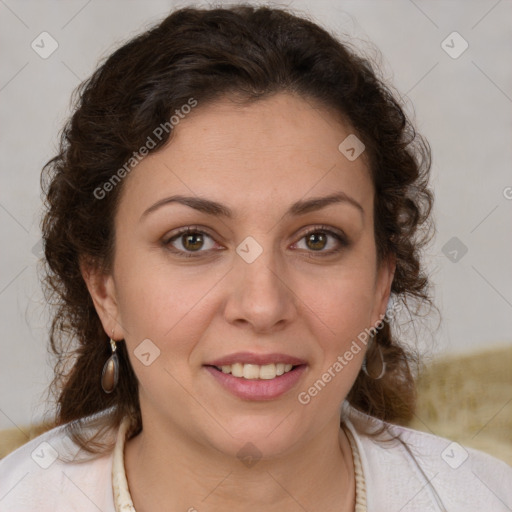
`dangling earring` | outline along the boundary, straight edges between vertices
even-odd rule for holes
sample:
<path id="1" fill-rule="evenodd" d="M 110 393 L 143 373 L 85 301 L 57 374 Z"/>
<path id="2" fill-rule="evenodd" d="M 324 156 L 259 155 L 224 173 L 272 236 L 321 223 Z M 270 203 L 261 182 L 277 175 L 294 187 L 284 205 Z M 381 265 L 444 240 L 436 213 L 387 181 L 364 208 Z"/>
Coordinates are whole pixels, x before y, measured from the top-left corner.
<path id="1" fill-rule="evenodd" d="M 381 370 L 380 374 L 376 377 L 371 376 L 368 372 L 367 367 L 367 355 L 366 353 L 362 364 L 362 370 L 366 375 L 372 379 L 376 380 L 380 380 L 384 375 L 386 371 L 386 363 L 384 360 L 381 347 L 377 343 L 375 340 L 375 336 L 372 336 L 372 341 L 371 346 L 375 343 L 379 352 L 381 361 Z"/>
<path id="2" fill-rule="evenodd" d="M 101 385 L 104 392 L 108 394 L 112 392 L 116 386 L 118 382 L 119 374 L 119 361 L 118 356 L 116 352 L 116 343 L 111 337 L 110 342 L 112 353 L 111 355 L 105 363 L 103 367 L 101 379 Z"/>

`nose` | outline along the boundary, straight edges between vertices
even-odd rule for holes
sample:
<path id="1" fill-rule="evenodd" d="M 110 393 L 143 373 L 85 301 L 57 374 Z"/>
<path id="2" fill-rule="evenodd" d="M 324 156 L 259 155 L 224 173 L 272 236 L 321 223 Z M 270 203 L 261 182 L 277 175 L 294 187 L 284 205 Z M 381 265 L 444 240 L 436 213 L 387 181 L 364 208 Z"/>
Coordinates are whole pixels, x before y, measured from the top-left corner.
<path id="1" fill-rule="evenodd" d="M 260 256 L 250 264 L 237 254 L 234 261 L 234 266 L 230 274 L 230 280 L 227 284 L 229 290 L 224 313 L 226 320 L 231 324 L 252 329 L 256 333 L 268 333 L 285 328 L 297 317 L 297 297 L 293 291 L 293 285 L 282 261 L 273 254 L 271 250 L 264 250 Z"/>

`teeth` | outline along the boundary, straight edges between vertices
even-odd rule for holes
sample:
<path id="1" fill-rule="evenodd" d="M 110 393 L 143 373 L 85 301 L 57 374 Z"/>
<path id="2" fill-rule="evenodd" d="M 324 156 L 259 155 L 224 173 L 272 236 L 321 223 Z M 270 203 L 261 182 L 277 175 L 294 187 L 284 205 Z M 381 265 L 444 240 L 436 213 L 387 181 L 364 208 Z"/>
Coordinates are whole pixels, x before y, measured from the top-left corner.
<path id="1" fill-rule="evenodd" d="M 262 366 L 258 368 L 258 377 L 261 379 L 272 379 L 276 377 L 277 375 L 277 369 L 275 364 L 268 364 Z M 245 378 L 245 373 L 244 376 Z"/>
<path id="2" fill-rule="evenodd" d="M 235 363 L 232 365 L 224 365 L 219 368 L 223 373 L 229 373 L 236 377 L 242 377 L 246 379 L 253 380 L 257 379 L 270 380 L 292 370 L 293 366 L 292 364 L 274 363 L 263 365 Z"/>
<path id="3" fill-rule="evenodd" d="M 231 370 L 231 374 L 236 377 L 243 377 L 243 365 L 240 363 L 235 363 L 234 365 L 233 363 Z"/>

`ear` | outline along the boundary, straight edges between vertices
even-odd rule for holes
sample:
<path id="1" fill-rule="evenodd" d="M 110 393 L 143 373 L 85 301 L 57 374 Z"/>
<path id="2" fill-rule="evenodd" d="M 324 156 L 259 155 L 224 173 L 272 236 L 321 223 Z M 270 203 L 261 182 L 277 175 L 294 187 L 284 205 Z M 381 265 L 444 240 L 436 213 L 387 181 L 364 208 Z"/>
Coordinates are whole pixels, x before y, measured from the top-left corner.
<path id="1" fill-rule="evenodd" d="M 385 315 L 391 292 L 391 288 L 396 268 L 396 256 L 391 254 L 382 260 L 377 271 L 375 293 L 375 297 L 374 308 L 372 314 L 372 325 L 376 325 Z"/>
<path id="2" fill-rule="evenodd" d="M 97 313 L 105 331 L 108 336 L 117 341 L 124 339 L 124 330 L 118 320 L 120 316 L 116 294 L 116 288 L 114 278 L 111 273 L 106 273 L 96 264 L 83 258 L 80 262 L 80 267 L 81 273 L 92 299 Z"/>

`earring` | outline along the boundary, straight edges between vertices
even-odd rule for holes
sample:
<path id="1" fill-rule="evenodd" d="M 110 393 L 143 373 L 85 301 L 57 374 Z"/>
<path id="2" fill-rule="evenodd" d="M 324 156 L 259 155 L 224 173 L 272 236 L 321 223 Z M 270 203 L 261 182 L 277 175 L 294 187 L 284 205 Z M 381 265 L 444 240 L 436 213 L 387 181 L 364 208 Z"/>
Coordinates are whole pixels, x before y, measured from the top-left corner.
<path id="1" fill-rule="evenodd" d="M 116 386 L 118 382 L 119 374 L 119 361 L 118 356 L 116 352 L 117 348 L 116 343 L 111 337 L 110 342 L 112 353 L 111 355 L 105 363 L 103 367 L 101 379 L 101 384 L 102 388 L 105 393 L 109 394 L 113 391 Z"/>
<path id="2" fill-rule="evenodd" d="M 361 369 L 366 375 L 372 379 L 376 380 L 380 380 L 384 375 L 386 371 L 386 363 L 384 360 L 381 347 L 376 343 L 374 335 L 373 337 L 372 335 L 372 346 L 374 342 L 376 344 L 377 344 L 377 349 L 378 349 L 381 361 L 381 370 L 380 374 L 376 377 L 371 376 L 368 372 L 367 367 L 367 355 L 365 354 Z"/>

